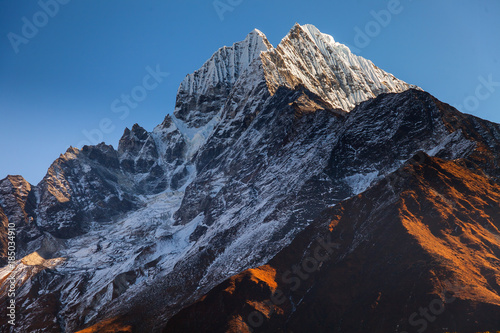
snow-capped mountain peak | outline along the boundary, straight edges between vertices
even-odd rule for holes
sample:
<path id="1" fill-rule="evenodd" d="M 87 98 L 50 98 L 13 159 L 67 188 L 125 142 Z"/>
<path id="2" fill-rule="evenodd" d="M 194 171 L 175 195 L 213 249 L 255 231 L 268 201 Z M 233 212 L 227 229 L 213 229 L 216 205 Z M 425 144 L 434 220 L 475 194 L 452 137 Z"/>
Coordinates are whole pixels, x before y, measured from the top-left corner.
<path id="1" fill-rule="evenodd" d="M 302 85 L 312 92 L 318 95 L 334 109 L 341 109 L 345 111 L 351 111 L 355 106 L 364 101 L 384 93 L 393 92 L 401 92 L 417 86 L 410 85 L 398 79 L 374 65 L 371 61 L 353 54 L 348 47 L 335 41 L 332 36 L 322 33 L 314 26 L 309 24 L 303 26 L 296 24 L 276 48 L 262 54 L 266 78 L 270 90 L 273 94 L 281 85 L 294 89 L 297 85 Z"/>
<path id="2" fill-rule="evenodd" d="M 344 45 L 335 41 L 333 37 L 320 31 L 314 26 L 310 24 L 303 25 L 295 24 L 287 35 L 281 41 L 276 48 L 271 45 L 264 33 L 257 29 L 250 32 L 245 39 L 230 46 L 225 46 L 216 51 L 198 70 L 186 76 L 179 86 L 174 114 L 172 118 L 188 141 L 198 137 L 191 146 L 195 148 L 192 153 L 205 142 L 224 115 L 234 115 L 238 113 L 235 108 L 244 100 L 252 104 L 252 95 L 260 100 L 265 93 L 274 95 L 279 87 L 294 89 L 301 86 L 319 97 L 326 108 L 349 112 L 360 103 L 384 93 L 393 92 L 401 92 L 417 86 L 410 85 L 398 79 L 374 65 L 371 61 L 355 55 Z M 232 104 L 225 105 L 232 91 L 235 99 Z M 267 90 L 262 88 L 267 85 Z"/>
<path id="3" fill-rule="evenodd" d="M 261 52 L 273 49 L 271 45 L 264 34 L 255 28 L 253 31 L 249 33 L 243 41 L 235 43 L 231 46 L 225 46 L 216 51 L 209 60 L 205 62 L 199 70 L 187 75 L 180 85 L 177 96 L 175 112 L 174 113 L 177 118 L 185 122 L 188 127 L 193 127 L 198 128 L 208 123 L 220 110 L 224 103 L 226 97 L 237 80 L 253 60 L 259 56 Z"/>
<path id="4" fill-rule="evenodd" d="M 333 36 L 323 33 L 313 25 L 309 24 L 302 25 L 296 24 L 296 26 L 306 32 L 309 36 L 315 43 L 319 47 L 323 54 L 327 53 L 327 49 L 328 47 L 332 48 L 336 48 L 337 53 L 340 50 L 346 51 L 349 50 L 344 44 L 339 43 L 334 40 Z"/>
<path id="5" fill-rule="evenodd" d="M 277 46 L 273 47 L 261 31 L 254 29 L 244 40 L 218 50 L 196 71 L 186 76 L 179 88 L 174 115 L 169 115 L 151 132 L 137 125 L 125 130 L 117 150 L 105 144 L 69 150 L 53 163 L 42 182 L 33 187 L 20 178 L 0 180 L 0 227 L 14 221 L 18 233 L 17 288 L 20 330 L 30 332 L 44 324 L 48 332 L 76 331 L 117 315 L 133 318 L 141 308 L 144 322 L 134 318 L 137 332 L 159 330 L 173 314 L 228 277 L 250 267 L 262 265 L 289 244 L 325 210 L 363 192 L 396 170 L 419 151 L 450 160 L 467 158 L 498 179 L 500 126 L 465 115 L 375 66 L 371 61 L 355 55 L 345 46 L 313 26 L 296 24 Z M 0 269 L 0 279 L 6 280 L 13 272 L 6 267 Z M 42 257 L 55 262 L 45 262 L 32 254 L 36 252 Z M 5 245 L 0 259 L 7 263 Z"/>

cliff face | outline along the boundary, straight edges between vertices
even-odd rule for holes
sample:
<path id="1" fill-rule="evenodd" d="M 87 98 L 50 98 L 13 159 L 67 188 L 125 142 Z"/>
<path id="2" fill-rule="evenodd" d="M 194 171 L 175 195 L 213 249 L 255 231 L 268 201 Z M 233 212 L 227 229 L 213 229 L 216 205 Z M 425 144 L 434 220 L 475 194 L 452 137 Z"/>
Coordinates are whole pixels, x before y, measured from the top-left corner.
<path id="1" fill-rule="evenodd" d="M 464 332 L 495 331 L 500 325 L 500 186 L 483 175 L 466 168 L 463 160 L 448 161 L 420 154 L 396 171 L 390 181 L 383 180 L 363 193 L 326 210 L 288 246 L 271 259 L 266 265 L 247 270 L 223 282 L 195 303 L 180 312 L 169 321 L 164 332 L 385 332 L 395 331 Z"/>
<path id="2" fill-rule="evenodd" d="M 322 33 L 315 27 L 311 25 L 300 26 L 297 23 L 275 49 L 262 54 L 266 81 L 272 94 L 280 87 L 294 88 L 299 85 L 303 85 L 310 91 L 319 96 L 333 109 L 351 110 L 359 103 L 375 97 L 382 93 L 399 92 L 418 87 L 406 83 L 398 79 L 374 65 L 371 61 L 355 55 L 344 45 L 336 42 L 333 37 Z"/>
<path id="3" fill-rule="evenodd" d="M 281 253 L 320 226 L 333 218 L 335 210 L 376 188 L 388 202 L 366 200 L 345 216 L 351 223 L 377 229 L 379 224 L 368 224 L 369 213 L 386 214 L 392 228 L 386 238 L 374 239 L 374 248 L 383 253 L 391 234 L 406 239 L 413 237 L 403 219 L 395 219 L 403 205 L 395 203 L 409 188 L 399 184 L 398 170 L 420 150 L 446 171 L 454 164 L 466 171 L 495 183 L 499 179 L 500 125 L 463 114 L 418 88 L 397 79 L 310 26 L 296 25 L 277 47 L 273 47 L 259 30 L 251 32 L 244 41 L 220 49 L 197 71 L 187 76 L 180 86 L 174 112 L 150 132 L 137 125 L 125 130 L 116 150 L 105 144 L 69 149 L 52 164 L 42 182 L 34 186 L 17 177 L 10 176 L 0 182 L 1 256 L 6 264 L 6 226 L 13 221 L 18 232 L 17 258 L 14 271 L 7 267 L 0 268 L 1 288 L 6 288 L 6 278 L 14 278 L 17 284 L 18 328 L 28 332 L 71 332 L 86 328 L 101 330 L 161 331 L 172 316 L 230 277 L 248 269 L 268 264 L 234 280 L 236 296 L 239 282 L 268 281 L 285 269 L 271 265 Z M 361 251 L 362 237 L 376 237 L 353 228 L 351 244 Z M 423 248 L 423 240 L 418 240 L 410 250 L 430 257 L 431 249 Z M 478 207 L 479 216 L 493 216 L 498 207 Z M 452 181 L 436 191 L 445 197 L 446 186 L 461 192 L 461 187 Z M 233 325 L 231 314 L 221 311 L 219 316 Z M 393 196 L 389 198 L 383 181 L 391 183 Z M 417 192 L 415 202 L 425 202 L 425 194 Z M 484 270 L 479 272 L 492 285 L 491 274 Z M 457 245 L 444 243 L 454 251 L 466 251 Z M 288 306 L 298 310 L 300 304 L 292 299 Z M 456 205 L 462 201 L 458 195 L 448 200 Z M 482 247 L 481 238 L 466 241 Z M 477 202 L 488 201 L 477 190 Z M 369 250 L 363 250 L 358 257 L 373 255 Z M 390 260 L 388 254 L 371 260 Z M 1 298 L 0 308 L 5 310 L 6 298 Z M 289 321 L 277 320 L 277 325 L 288 325 Z M 283 308 L 282 313 L 302 313 Z M 434 223 L 445 223 L 439 214 Z M 429 181 L 415 172 L 415 179 Z M 236 306 L 243 298 L 230 299 Z M 414 215 L 421 225 L 425 217 Z M 431 287 L 422 281 L 421 291 Z M 352 265 L 362 269 L 364 261 Z M 0 324 L 7 318 L 0 313 Z M 383 268 L 386 262 L 373 263 Z M 412 205 L 407 211 L 416 214 Z M 464 265 L 470 265 L 463 254 Z"/>
<path id="4" fill-rule="evenodd" d="M 9 223 L 17 232 L 17 242 L 19 247 L 24 248 L 34 238 L 39 237 L 39 232 L 33 222 L 36 217 L 35 208 L 37 204 L 35 196 L 31 185 L 21 176 L 9 176 L 0 181 L 0 263 L 2 266 L 7 265 L 9 234 Z"/>

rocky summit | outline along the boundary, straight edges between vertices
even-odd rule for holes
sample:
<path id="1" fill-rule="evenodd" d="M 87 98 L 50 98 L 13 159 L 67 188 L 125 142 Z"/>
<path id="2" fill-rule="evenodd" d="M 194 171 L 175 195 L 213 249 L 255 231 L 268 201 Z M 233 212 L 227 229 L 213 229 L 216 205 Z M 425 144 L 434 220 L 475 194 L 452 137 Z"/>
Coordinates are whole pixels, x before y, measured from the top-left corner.
<path id="1" fill-rule="evenodd" d="M 477 332 L 500 332 L 500 125 L 458 111 L 418 87 L 401 81 L 312 26 L 296 24 L 275 48 L 261 31 L 254 30 L 242 41 L 218 50 L 200 69 L 188 75 L 180 85 L 174 111 L 150 132 L 138 125 L 125 129 L 117 149 L 104 143 L 79 149 L 71 147 L 54 162 L 39 185 L 31 185 L 20 176 L 10 176 L 0 181 L 0 290 L 0 324 L 4 332 Z M 16 328 L 7 324 L 8 288 L 16 283 Z M 16 225 L 17 259 L 8 266 L 8 225 Z"/>

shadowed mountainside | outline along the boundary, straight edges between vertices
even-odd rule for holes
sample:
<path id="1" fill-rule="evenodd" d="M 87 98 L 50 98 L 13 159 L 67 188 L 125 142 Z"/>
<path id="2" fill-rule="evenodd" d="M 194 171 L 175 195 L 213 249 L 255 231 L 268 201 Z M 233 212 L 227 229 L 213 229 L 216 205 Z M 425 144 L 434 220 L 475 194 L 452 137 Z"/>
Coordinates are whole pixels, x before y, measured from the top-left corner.
<path id="1" fill-rule="evenodd" d="M 426 332 L 462 332 L 497 331 L 500 326 L 500 186 L 491 180 L 464 167 L 464 160 L 447 161 L 421 154 L 399 170 L 391 182 L 384 180 L 363 193 L 323 212 L 322 216 L 297 236 L 293 242 L 265 265 L 245 271 L 223 282 L 195 303 L 180 312 L 170 320 L 164 332 L 408 332 L 426 328 Z M 320 246 L 326 243 L 335 246 Z"/>

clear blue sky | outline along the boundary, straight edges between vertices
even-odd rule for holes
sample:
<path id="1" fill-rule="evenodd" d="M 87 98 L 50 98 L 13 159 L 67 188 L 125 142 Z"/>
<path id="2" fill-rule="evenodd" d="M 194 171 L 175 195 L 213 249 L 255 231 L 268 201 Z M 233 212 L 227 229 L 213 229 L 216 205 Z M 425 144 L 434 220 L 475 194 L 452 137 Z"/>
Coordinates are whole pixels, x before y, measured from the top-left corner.
<path id="1" fill-rule="evenodd" d="M 137 123 L 150 130 L 173 110 L 177 88 L 184 76 L 200 67 L 219 47 L 241 40 L 255 27 L 266 34 L 273 45 L 277 45 L 295 23 L 316 25 L 321 31 L 333 35 L 336 40 L 358 49 L 358 53 L 403 80 L 418 85 L 445 102 L 458 107 L 467 98 L 470 105 L 466 112 L 500 123 L 500 86 L 480 91 L 481 100 L 474 98 L 481 77 L 500 83 L 500 0 L 429 1 L 423 0 L 402 0 L 387 24 L 376 23 L 371 11 L 388 10 L 391 1 L 360 0 L 356 1 L 236 0 L 217 0 L 221 11 L 225 3 L 226 11 L 218 14 L 213 1 L 161 0 L 65 0 L 53 17 L 39 13 L 41 9 L 38 1 L 0 0 L 0 179 L 9 174 L 21 174 L 34 185 L 39 182 L 52 162 L 71 145 L 76 146 L 86 139 L 82 131 L 98 128 L 100 120 L 108 117 L 114 129 L 102 137 L 105 142 L 116 146 L 125 128 Z M 140 86 L 149 66 L 154 70 L 157 66 L 170 74 L 133 109 L 125 119 L 120 119 L 121 113 L 113 113 L 111 107 L 114 100 Z M 37 34 L 25 27 L 26 39 L 21 41 L 10 32 L 22 38 L 25 20 L 39 25 Z M 370 29 L 369 42 L 357 36 L 359 29 L 366 32 L 367 24 Z M 10 37 L 15 42 L 18 52 L 14 51 Z"/>

